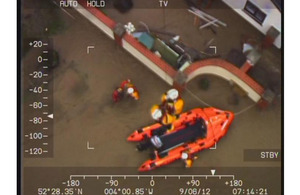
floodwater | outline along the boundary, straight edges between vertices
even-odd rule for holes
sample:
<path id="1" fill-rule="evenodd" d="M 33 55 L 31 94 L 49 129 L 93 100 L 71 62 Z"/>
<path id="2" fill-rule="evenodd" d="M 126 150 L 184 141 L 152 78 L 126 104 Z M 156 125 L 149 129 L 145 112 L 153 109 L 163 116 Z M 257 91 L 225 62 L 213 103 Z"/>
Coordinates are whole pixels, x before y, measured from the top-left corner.
<path id="1" fill-rule="evenodd" d="M 123 49 L 74 10 L 67 10 L 76 18 L 74 19 L 62 12 L 60 13 L 68 27 L 58 35 L 53 36 L 54 47 L 60 55 L 61 63 L 54 71 L 55 79 L 52 80 L 54 87 L 54 148 L 54 157 L 47 159 L 24 159 L 24 166 L 87 167 L 138 167 L 149 158 L 149 154 L 135 151 L 135 144 L 126 142 L 126 137 L 135 130 L 139 128 L 153 123 L 149 111 L 152 105 L 160 102 L 160 95 L 171 87 L 150 70 Z M 279 104 L 261 112 L 256 106 L 236 117 L 228 133 L 217 145 L 217 150 L 207 150 L 199 153 L 199 159 L 194 162 L 194 167 L 221 167 L 270 166 L 267 162 L 262 163 L 244 162 L 243 156 L 244 149 L 279 149 L 281 141 L 281 110 Z M 238 112 L 255 103 L 246 97 L 239 97 L 239 105 L 229 105 L 228 100 L 233 92 L 228 82 L 219 78 L 208 75 L 204 76 L 210 80 L 210 87 L 206 92 L 200 89 L 199 78 L 194 79 L 187 86 L 192 93 L 214 107 Z M 121 81 L 130 78 L 140 91 L 141 98 L 138 102 L 127 98 L 116 104 L 112 103 L 111 95 L 114 89 L 119 85 Z M 206 106 L 189 93 L 185 92 L 181 95 L 185 101 L 185 112 L 193 108 Z M 184 169 L 181 161 L 170 165 Z M 88 55 L 86 51 L 87 46 L 95 46 Z M 29 51 L 24 60 L 30 59 L 33 52 Z M 272 166 L 280 166 L 280 163 L 271 162 Z M 87 141 L 94 150 L 87 149 Z M 192 17 L 181 18 L 189 21 Z M 153 16 L 153 20 L 160 19 Z M 177 17 L 173 12 L 172 17 Z"/>

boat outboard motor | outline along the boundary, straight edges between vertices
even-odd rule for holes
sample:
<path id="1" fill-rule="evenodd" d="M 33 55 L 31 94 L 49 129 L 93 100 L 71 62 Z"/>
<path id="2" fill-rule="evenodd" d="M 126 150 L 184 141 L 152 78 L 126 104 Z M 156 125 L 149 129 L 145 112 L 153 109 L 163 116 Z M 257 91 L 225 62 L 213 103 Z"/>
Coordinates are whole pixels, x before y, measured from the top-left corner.
<path id="1" fill-rule="evenodd" d="M 160 146 L 161 148 L 163 144 L 162 143 L 159 137 L 155 135 L 155 137 L 154 135 L 151 139 L 151 142 L 156 149 L 160 148 Z"/>

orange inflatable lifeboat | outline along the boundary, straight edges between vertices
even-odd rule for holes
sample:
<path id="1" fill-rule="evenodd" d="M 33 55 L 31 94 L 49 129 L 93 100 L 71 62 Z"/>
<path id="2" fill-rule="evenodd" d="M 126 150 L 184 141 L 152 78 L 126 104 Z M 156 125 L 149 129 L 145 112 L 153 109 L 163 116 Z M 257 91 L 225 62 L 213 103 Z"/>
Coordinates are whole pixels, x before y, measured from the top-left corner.
<path id="1" fill-rule="evenodd" d="M 138 142 L 137 149 L 140 151 L 150 149 L 154 151 L 153 159 L 148 160 L 141 165 L 138 171 L 148 171 L 171 163 L 181 158 L 182 153 L 187 151 L 192 155 L 204 149 L 210 148 L 215 145 L 216 142 L 226 134 L 234 118 L 234 114 L 229 111 L 225 111 L 210 107 L 212 108 L 197 108 L 189 111 L 180 115 L 180 116 L 173 124 L 175 130 L 167 131 L 168 127 L 163 126 L 158 123 L 136 130 L 129 136 L 127 140 L 133 142 Z"/>

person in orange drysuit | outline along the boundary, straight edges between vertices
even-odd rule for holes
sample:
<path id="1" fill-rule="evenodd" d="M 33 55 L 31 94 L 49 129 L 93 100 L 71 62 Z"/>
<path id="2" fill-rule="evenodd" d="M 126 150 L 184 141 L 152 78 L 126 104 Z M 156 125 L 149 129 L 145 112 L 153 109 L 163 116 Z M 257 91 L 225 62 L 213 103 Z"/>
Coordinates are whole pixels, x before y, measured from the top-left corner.
<path id="1" fill-rule="evenodd" d="M 187 168 L 191 168 L 193 164 L 193 161 L 197 159 L 198 159 L 198 157 L 191 154 L 187 151 L 186 152 L 182 152 L 181 159 L 184 161 L 186 169 Z"/>
<path id="2" fill-rule="evenodd" d="M 184 102 L 182 98 L 180 96 L 178 90 L 174 89 L 170 89 L 170 90 L 163 94 L 161 98 L 162 103 L 162 107 L 163 107 L 167 110 L 169 114 L 174 115 L 178 118 L 182 111 L 184 106 Z"/>
<path id="3" fill-rule="evenodd" d="M 120 88 L 122 88 L 125 93 L 131 97 L 136 100 L 139 100 L 140 96 L 139 97 L 139 93 L 136 87 L 134 87 L 136 86 L 132 84 L 130 79 L 126 79 L 128 80 L 124 80 L 121 84 Z"/>
<path id="4" fill-rule="evenodd" d="M 151 115 L 153 119 L 157 122 L 161 123 L 162 125 L 167 127 L 169 131 L 173 129 L 173 125 L 172 124 L 176 119 L 176 117 L 175 116 L 170 114 L 164 110 L 158 105 L 153 105 L 151 109 Z"/>

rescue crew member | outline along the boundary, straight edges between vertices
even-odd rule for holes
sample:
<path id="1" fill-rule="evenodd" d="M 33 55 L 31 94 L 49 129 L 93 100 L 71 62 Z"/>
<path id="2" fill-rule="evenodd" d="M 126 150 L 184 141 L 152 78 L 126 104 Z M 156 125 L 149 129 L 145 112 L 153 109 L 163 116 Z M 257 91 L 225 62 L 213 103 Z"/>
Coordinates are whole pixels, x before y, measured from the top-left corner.
<path id="1" fill-rule="evenodd" d="M 176 119 L 176 117 L 161 109 L 162 108 L 158 105 L 153 105 L 151 109 L 151 115 L 154 120 L 158 122 L 167 127 L 169 131 L 174 129 L 173 125 L 172 124 Z"/>
<path id="2" fill-rule="evenodd" d="M 178 90 L 174 89 L 170 89 L 170 90 L 163 94 L 162 99 L 161 97 L 162 103 L 162 105 L 164 105 L 170 114 L 175 115 L 177 118 L 181 113 L 182 111 L 184 106 L 184 102 L 182 98 L 180 96 Z"/>
<path id="3" fill-rule="evenodd" d="M 129 79 L 122 81 L 120 88 L 124 89 L 122 90 L 125 91 L 127 95 L 131 96 L 133 99 L 138 100 L 140 96 L 139 97 L 139 93 L 136 87 L 132 84 L 130 79 Z"/>
<path id="4" fill-rule="evenodd" d="M 123 89 L 119 87 L 118 87 L 114 90 L 113 95 L 113 100 L 114 102 L 118 102 L 123 98 L 124 94 Z"/>
<path id="5" fill-rule="evenodd" d="M 139 96 L 140 98 L 139 93 L 137 90 L 134 86 L 129 86 L 131 87 L 127 88 L 127 94 L 133 98 L 133 99 L 138 100 L 139 100 Z"/>
<path id="6" fill-rule="evenodd" d="M 197 159 L 199 157 L 195 156 L 194 156 L 187 152 L 182 152 L 181 159 L 184 161 L 186 169 L 187 168 L 191 168 L 193 164 L 193 161 Z"/>
<path id="7" fill-rule="evenodd" d="M 153 119 L 157 122 L 161 123 L 161 120 L 163 116 L 163 113 L 159 105 L 153 105 L 151 109 L 151 115 Z"/>

